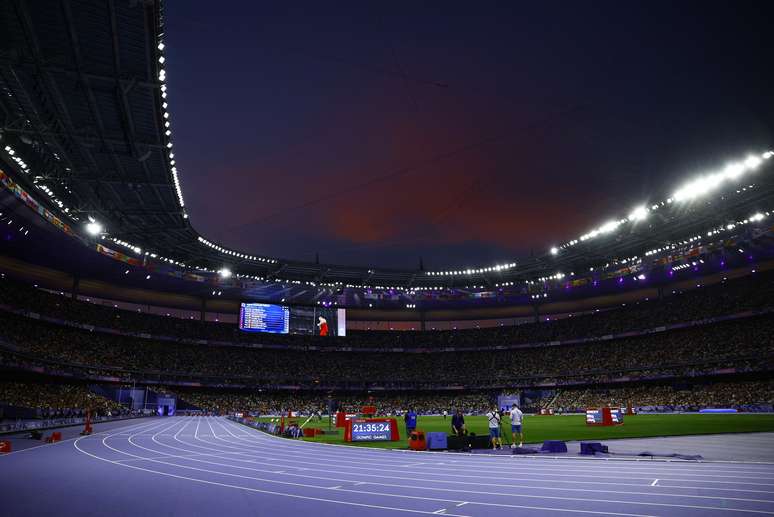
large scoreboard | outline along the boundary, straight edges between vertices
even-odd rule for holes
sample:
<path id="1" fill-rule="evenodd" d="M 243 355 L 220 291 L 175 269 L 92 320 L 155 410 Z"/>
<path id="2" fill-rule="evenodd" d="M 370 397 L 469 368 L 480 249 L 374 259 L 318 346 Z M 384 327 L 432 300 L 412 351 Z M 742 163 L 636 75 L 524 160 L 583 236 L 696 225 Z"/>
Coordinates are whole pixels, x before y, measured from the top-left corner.
<path id="1" fill-rule="evenodd" d="M 241 303 L 239 323 L 241 330 L 251 332 L 264 332 L 282 334 L 288 334 L 290 326 L 290 308 L 283 306 L 258 303 Z"/>
<path id="2" fill-rule="evenodd" d="M 327 322 L 328 336 L 346 336 L 346 309 L 341 308 L 288 306 L 262 303 L 251 303 L 247 302 L 240 305 L 239 326 L 240 330 L 247 332 L 259 332 L 283 334 L 320 335 L 321 318 Z"/>
<path id="3" fill-rule="evenodd" d="M 370 418 L 366 419 L 360 418 L 354 418 L 346 421 L 345 426 L 345 441 L 352 442 L 377 441 L 395 441 L 399 439 L 399 435 L 396 418 Z"/>

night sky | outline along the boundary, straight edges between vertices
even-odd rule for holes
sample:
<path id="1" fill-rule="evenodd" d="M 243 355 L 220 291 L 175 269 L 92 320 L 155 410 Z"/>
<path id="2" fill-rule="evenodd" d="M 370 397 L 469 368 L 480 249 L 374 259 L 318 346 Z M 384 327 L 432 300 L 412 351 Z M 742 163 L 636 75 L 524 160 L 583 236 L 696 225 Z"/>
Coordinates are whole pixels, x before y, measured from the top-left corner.
<path id="1" fill-rule="evenodd" d="M 542 2 L 538 3 L 426 2 L 222 2 L 183 0 L 165 2 L 167 73 L 175 152 L 191 222 L 202 235 L 236 249 L 285 258 L 335 263 L 415 268 L 422 256 L 426 267 L 489 265 L 541 252 L 648 201 L 662 200 L 692 175 L 723 166 L 727 161 L 774 147 L 774 53 L 771 2 Z"/>

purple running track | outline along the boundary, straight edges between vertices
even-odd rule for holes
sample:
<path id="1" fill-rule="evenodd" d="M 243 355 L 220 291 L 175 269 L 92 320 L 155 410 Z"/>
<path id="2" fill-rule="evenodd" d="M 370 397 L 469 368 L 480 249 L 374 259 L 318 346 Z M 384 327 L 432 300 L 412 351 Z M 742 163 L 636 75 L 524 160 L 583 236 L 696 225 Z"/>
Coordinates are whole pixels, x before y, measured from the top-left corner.
<path id="1" fill-rule="evenodd" d="M 283 515 L 346 516 L 408 515 L 413 514 L 460 516 L 513 515 L 539 516 L 554 515 L 667 516 L 774 515 L 774 465 L 745 463 L 710 463 L 490 456 L 455 453 L 421 453 L 329 445 L 278 438 L 219 417 L 172 417 L 134 422 L 96 434 L 0 457 L 0 494 L 4 515 L 115 516 Z"/>

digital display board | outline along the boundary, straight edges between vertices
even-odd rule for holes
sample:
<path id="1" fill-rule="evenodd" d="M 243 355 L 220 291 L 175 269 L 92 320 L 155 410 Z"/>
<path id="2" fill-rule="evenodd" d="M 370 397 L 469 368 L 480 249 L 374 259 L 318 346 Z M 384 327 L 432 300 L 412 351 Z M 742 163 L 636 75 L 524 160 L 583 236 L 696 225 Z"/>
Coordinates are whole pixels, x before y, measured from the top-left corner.
<path id="1" fill-rule="evenodd" d="M 240 310 L 239 328 L 244 331 L 251 332 L 264 332 L 282 334 L 288 334 L 290 326 L 290 311 L 288 307 L 270 304 L 252 303 L 242 303 Z"/>
<path id="2" fill-rule="evenodd" d="M 597 409 L 591 410 L 586 410 L 586 420 L 587 424 L 595 424 L 599 425 L 603 424 L 603 416 L 602 411 Z"/>
<path id="3" fill-rule="evenodd" d="M 601 409 L 588 409 L 586 412 L 586 421 L 587 425 L 621 425 L 624 421 L 624 410 L 617 408 L 603 408 Z"/>
<path id="4" fill-rule="evenodd" d="M 388 441 L 392 440 L 392 422 L 388 421 L 368 422 L 358 422 L 356 421 L 352 423 L 351 441 Z"/>

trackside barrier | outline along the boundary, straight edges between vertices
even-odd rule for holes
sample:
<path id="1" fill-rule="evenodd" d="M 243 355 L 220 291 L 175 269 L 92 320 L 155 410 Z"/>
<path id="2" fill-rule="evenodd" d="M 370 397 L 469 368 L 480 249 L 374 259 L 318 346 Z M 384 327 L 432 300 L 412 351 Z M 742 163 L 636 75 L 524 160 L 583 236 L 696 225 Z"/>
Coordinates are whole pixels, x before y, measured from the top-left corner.
<path id="1" fill-rule="evenodd" d="M 0 442 L 0 454 L 9 453 L 11 452 L 12 448 L 11 441 L 5 440 L 1 441 Z"/>

